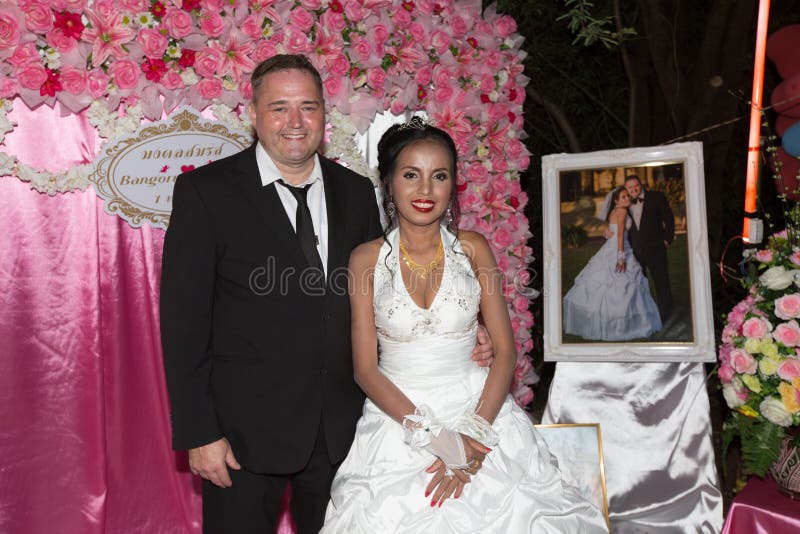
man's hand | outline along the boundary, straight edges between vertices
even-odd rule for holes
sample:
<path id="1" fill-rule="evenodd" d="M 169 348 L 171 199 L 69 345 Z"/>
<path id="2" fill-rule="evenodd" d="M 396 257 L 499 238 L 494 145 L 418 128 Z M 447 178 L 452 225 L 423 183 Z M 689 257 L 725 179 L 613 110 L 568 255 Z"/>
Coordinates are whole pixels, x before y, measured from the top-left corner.
<path id="1" fill-rule="evenodd" d="M 227 466 L 238 471 L 241 467 L 235 458 L 229 443 L 225 437 L 206 445 L 188 450 L 188 454 L 191 473 L 198 475 L 207 480 L 220 487 L 231 487 L 232 483 L 227 468 Z"/>
<path id="2" fill-rule="evenodd" d="M 493 344 L 488 332 L 483 325 L 479 325 L 477 333 L 477 343 L 472 352 L 472 359 L 477 362 L 477 365 L 481 367 L 490 367 L 494 360 L 493 351 Z"/>

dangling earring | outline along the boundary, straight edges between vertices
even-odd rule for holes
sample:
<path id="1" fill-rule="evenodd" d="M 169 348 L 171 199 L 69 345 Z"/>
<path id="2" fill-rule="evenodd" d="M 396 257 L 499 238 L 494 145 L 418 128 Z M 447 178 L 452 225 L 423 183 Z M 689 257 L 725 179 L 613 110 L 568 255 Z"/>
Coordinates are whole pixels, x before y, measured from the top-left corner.
<path id="1" fill-rule="evenodd" d="M 453 215 L 452 210 L 450 205 L 448 205 L 445 216 L 445 225 L 448 226 L 453 222 Z"/>
<path id="2" fill-rule="evenodd" d="M 396 212 L 396 208 L 394 202 L 390 200 L 387 205 L 386 211 L 388 216 L 390 220 L 394 219 Z"/>

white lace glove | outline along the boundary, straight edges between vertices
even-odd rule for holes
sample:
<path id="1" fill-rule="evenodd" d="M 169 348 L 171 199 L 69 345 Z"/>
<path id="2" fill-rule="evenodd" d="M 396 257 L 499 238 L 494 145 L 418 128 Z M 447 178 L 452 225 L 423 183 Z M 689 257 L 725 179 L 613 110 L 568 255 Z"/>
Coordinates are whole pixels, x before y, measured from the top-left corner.
<path id="1" fill-rule="evenodd" d="M 456 430 L 460 433 L 471 437 L 480 443 L 487 447 L 493 447 L 499 443 L 499 436 L 493 429 L 490 423 L 485 419 L 473 411 L 466 411 L 456 426 Z"/>
<path id="2" fill-rule="evenodd" d="M 458 432 L 443 427 L 434 417 L 431 410 L 425 405 L 418 405 L 414 414 L 404 416 L 403 424 L 405 431 L 405 442 L 412 447 L 423 448 L 443 461 L 448 469 L 463 469 L 467 468 L 466 455 L 462 438 Z"/>

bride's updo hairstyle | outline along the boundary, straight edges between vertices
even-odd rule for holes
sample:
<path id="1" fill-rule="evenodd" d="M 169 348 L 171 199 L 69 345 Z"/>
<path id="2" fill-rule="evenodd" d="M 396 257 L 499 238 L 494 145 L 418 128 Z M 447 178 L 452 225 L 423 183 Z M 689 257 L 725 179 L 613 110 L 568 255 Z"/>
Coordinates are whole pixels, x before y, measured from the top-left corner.
<path id="1" fill-rule="evenodd" d="M 614 208 L 616 208 L 620 196 L 623 190 L 627 190 L 624 186 L 620 186 L 614 189 L 612 194 L 611 209 L 609 209 L 606 215 L 606 221 L 607 223 L 610 219 L 611 214 Z"/>
<path id="2" fill-rule="evenodd" d="M 457 195 L 456 179 L 457 165 L 457 152 L 455 144 L 451 137 L 444 131 L 429 124 L 422 117 L 414 116 L 408 122 L 391 126 L 383 135 L 378 143 L 378 169 L 383 191 L 383 208 L 389 216 L 388 204 L 391 200 L 390 191 L 390 185 L 396 166 L 397 158 L 404 148 L 415 142 L 425 140 L 432 140 L 439 143 L 446 148 L 450 156 L 452 187 L 449 205 L 452 215 L 452 221 L 447 224 L 447 229 L 457 236 L 457 223 L 460 212 Z M 394 223 L 389 215 L 390 228 Z"/>

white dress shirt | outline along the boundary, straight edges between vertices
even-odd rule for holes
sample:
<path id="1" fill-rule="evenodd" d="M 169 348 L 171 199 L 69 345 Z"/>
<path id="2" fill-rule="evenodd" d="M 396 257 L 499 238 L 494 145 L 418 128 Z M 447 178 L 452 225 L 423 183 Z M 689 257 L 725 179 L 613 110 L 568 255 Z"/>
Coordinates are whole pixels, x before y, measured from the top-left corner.
<path id="1" fill-rule="evenodd" d="M 317 239 L 317 249 L 327 276 L 328 225 L 324 186 L 319 158 L 315 153 L 314 158 L 314 167 L 308 179 L 304 182 L 295 186 L 302 187 L 311 183 L 307 196 L 307 200 L 312 219 L 314 232 Z M 271 158 L 259 142 L 256 147 L 256 158 L 262 185 L 266 186 L 278 180 L 286 181 Z M 287 215 L 296 232 L 296 216 L 297 202 L 293 194 L 279 183 L 275 187 Z"/>
<path id="2" fill-rule="evenodd" d="M 629 208 L 632 217 L 635 223 L 637 229 L 639 229 L 642 215 L 643 206 L 642 202 L 644 201 L 645 193 L 643 190 L 640 194 L 638 202 L 635 204 L 632 202 Z"/>

